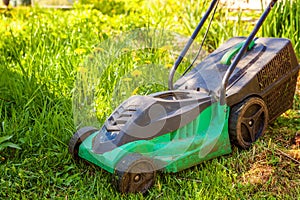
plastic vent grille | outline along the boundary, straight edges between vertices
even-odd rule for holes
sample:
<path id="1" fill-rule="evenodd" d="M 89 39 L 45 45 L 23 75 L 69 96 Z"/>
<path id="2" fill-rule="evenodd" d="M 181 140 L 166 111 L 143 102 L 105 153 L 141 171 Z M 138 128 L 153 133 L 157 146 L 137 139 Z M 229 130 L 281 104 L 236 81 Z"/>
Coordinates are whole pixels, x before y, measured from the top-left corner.
<path id="1" fill-rule="evenodd" d="M 260 71 L 257 76 L 261 90 L 263 90 L 267 87 L 292 70 L 292 65 L 289 48 L 287 46 L 284 48 Z"/>
<path id="2" fill-rule="evenodd" d="M 293 98 L 296 85 L 297 77 L 298 74 L 296 74 L 279 85 L 273 89 L 272 90 L 269 95 L 266 96 L 265 101 L 267 105 L 269 113 L 269 120 L 272 121 L 282 113 L 292 107 L 293 103 Z"/>
<path id="3" fill-rule="evenodd" d="M 131 106 L 127 108 L 120 107 L 107 121 L 106 126 L 107 130 L 112 131 L 120 131 L 122 127 L 126 124 L 127 120 L 128 122 L 132 116 L 135 112 L 136 110 L 135 106 Z"/>

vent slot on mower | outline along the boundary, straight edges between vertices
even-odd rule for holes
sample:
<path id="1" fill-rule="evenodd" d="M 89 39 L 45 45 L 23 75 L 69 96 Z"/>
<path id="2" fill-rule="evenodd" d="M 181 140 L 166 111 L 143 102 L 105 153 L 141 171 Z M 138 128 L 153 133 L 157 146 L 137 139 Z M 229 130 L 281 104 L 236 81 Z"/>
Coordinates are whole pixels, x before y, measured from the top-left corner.
<path id="1" fill-rule="evenodd" d="M 112 131 L 120 131 L 122 127 L 123 128 L 127 121 L 129 121 L 132 116 L 136 110 L 137 109 L 133 106 L 130 107 L 125 109 L 122 107 L 108 119 L 106 123 L 105 123 L 107 130 Z"/>
<path id="2" fill-rule="evenodd" d="M 260 72 L 257 75 L 258 80 L 261 91 L 262 91 L 267 87 L 274 83 L 279 79 L 290 72 L 291 71 L 293 67 L 290 54 L 289 45 L 288 45 L 280 51 Z"/>
<path id="3" fill-rule="evenodd" d="M 257 75 L 257 77 L 259 84 L 259 89 L 264 93 L 263 98 L 268 108 L 269 114 L 269 121 L 275 120 L 279 115 L 292 107 L 293 103 L 293 98 L 297 81 L 298 69 L 299 68 L 296 56 L 293 52 L 292 44 L 290 42 L 281 49 L 281 50 L 277 52 L 270 62 L 263 67 Z"/>
<path id="4" fill-rule="evenodd" d="M 274 88 L 264 99 L 267 105 L 269 113 L 269 121 L 272 121 L 276 119 L 279 115 L 287 110 L 292 107 L 293 103 L 293 98 L 295 90 L 297 79 L 298 73 L 297 73 L 285 81 L 281 84 Z"/>

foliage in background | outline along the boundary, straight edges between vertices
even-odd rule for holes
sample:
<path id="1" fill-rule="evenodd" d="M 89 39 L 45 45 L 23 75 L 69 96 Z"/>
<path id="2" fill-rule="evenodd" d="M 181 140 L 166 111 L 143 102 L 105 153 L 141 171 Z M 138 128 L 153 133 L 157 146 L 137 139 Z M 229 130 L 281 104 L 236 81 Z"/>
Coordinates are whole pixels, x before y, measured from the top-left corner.
<path id="1" fill-rule="evenodd" d="M 0 120 L 6 130 L 0 129 L 0 136 L 15 135 L 9 140 L 21 147 L 23 151 L 7 148 L 0 154 L 0 199 L 10 198 L 14 199 L 67 198 L 125 198 L 116 192 L 110 181 L 110 174 L 94 166 L 88 166 L 84 163 L 74 163 L 67 151 L 67 144 L 76 127 L 73 122 L 72 101 L 76 75 L 85 73 L 87 60 L 95 58 L 100 53 L 108 50 L 99 48 L 100 44 L 125 32 L 141 28 L 142 29 L 166 30 L 179 33 L 188 37 L 191 33 L 208 5 L 207 1 L 195 0 L 186 1 L 160 0 L 145 1 L 105 0 L 96 5 L 75 4 L 74 9 L 68 11 L 34 8 L 19 8 L 0 12 L 0 32 L 1 36 L 0 47 Z M 273 197 L 290 199 L 299 196 L 299 166 L 277 152 L 278 148 L 284 149 L 289 147 L 289 142 L 300 126 L 299 113 L 296 109 L 285 114 L 269 128 L 269 133 L 249 151 L 240 151 L 235 148 L 232 155 L 219 158 L 177 174 L 159 176 L 157 182 L 148 197 L 129 195 L 130 199 L 151 198 L 227 198 L 236 199 Z M 99 84 L 99 107 L 106 111 L 99 117 L 100 121 L 105 119 L 113 105 L 112 99 L 115 90 L 123 77 L 123 84 L 133 76 L 144 75 L 134 69 L 135 65 L 142 65 L 165 56 L 169 67 L 176 58 L 163 53 L 162 49 L 155 51 L 149 50 L 146 55 L 141 51 L 128 51 L 124 51 L 117 61 L 101 68 L 103 72 Z M 232 36 L 248 34 L 254 24 L 240 20 L 244 13 L 219 8 L 217 12 L 211 28 L 212 32 L 206 40 L 204 50 L 210 52 Z M 246 181 L 247 173 L 258 162 L 276 170 L 265 183 L 252 184 Z M 145 94 L 156 89 L 164 89 L 159 85 L 140 85 L 131 92 Z M 164 51 L 171 51 L 173 46 L 168 46 Z M 236 20 L 226 20 L 237 15 Z M 299 34 L 292 42 L 298 42 Z M 299 98 L 295 96 L 296 102 L 299 106 Z M 300 28 L 295 27 L 295 35 Z M 202 38 L 198 37 L 197 42 L 201 42 Z M 268 26 L 272 23 L 266 23 L 266 31 Z M 257 19 L 255 13 L 252 18 Z M 289 30 L 287 26 L 282 28 Z"/>
<path id="2" fill-rule="evenodd" d="M 110 16 L 122 14 L 131 12 L 132 11 L 129 5 L 127 4 L 134 5 L 136 5 L 142 1 L 138 0 L 134 0 L 126 2 L 121 0 L 100 0 L 102 1 L 94 0 L 81 0 L 80 3 L 83 4 L 88 4 L 92 5 L 93 8 L 99 10 L 104 14 L 110 15 Z M 137 7 L 135 6 L 132 8 Z"/>
<path id="3" fill-rule="evenodd" d="M 263 25 L 262 30 L 262 35 L 266 37 L 281 37 L 290 39 L 292 41 L 294 48 L 297 53 L 299 59 L 300 51 L 300 0 L 284 0 L 282 1 L 278 1 L 275 7 L 270 16 L 266 19 L 266 23 Z"/>

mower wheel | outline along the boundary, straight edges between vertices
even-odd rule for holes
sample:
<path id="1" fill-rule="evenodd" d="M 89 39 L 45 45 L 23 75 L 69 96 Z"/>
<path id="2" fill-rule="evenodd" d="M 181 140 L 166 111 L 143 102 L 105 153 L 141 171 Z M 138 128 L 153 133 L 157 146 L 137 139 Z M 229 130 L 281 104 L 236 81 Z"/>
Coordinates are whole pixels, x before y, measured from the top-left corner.
<path id="1" fill-rule="evenodd" d="M 257 97 L 250 97 L 235 105 L 231 108 L 229 122 L 229 134 L 232 142 L 241 147 L 247 150 L 259 137 L 263 135 L 266 128 L 268 124 L 268 110 L 266 105 L 262 99 Z"/>
<path id="2" fill-rule="evenodd" d="M 97 131 L 97 129 L 93 127 L 84 127 L 80 129 L 72 136 L 72 137 L 69 142 L 69 148 L 68 148 L 70 153 L 75 160 L 78 160 L 79 158 L 78 154 L 79 146 L 82 142 L 83 141 L 89 136 L 96 131 Z"/>
<path id="3" fill-rule="evenodd" d="M 120 160 L 117 165 L 115 171 L 115 178 L 114 182 L 118 190 L 122 193 L 136 193 L 141 192 L 139 193 L 145 194 L 148 190 L 148 189 L 154 185 L 156 176 L 156 169 L 154 164 L 152 160 L 139 154 L 129 154 Z"/>

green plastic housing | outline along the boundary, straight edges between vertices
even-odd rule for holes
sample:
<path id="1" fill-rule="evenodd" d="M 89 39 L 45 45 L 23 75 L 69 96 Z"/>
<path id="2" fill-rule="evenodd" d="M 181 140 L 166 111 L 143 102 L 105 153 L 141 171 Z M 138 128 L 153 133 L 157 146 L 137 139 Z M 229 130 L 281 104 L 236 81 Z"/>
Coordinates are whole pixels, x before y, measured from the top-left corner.
<path id="1" fill-rule="evenodd" d="M 231 145 L 229 140 L 228 127 L 228 123 L 229 107 L 226 105 L 220 105 L 218 101 L 204 110 L 192 121 L 183 127 L 177 130 L 149 140 L 137 140 L 115 148 L 111 151 L 101 154 L 94 153 L 92 149 L 92 141 L 97 132 L 85 139 L 79 147 L 79 156 L 99 166 L 109 172 L 114 173 L 116 166 L 120 159 L 129 154 L 134 153 L 138 153 L 153 159 L 156 164 L 158 164 L 158 170 L 162 170 L 166 172 L 176 172 L 183 170 L 207 160 L 223 155 L 231 153 Z M 140 133 L 144 135 L 148 133 Z"/>

